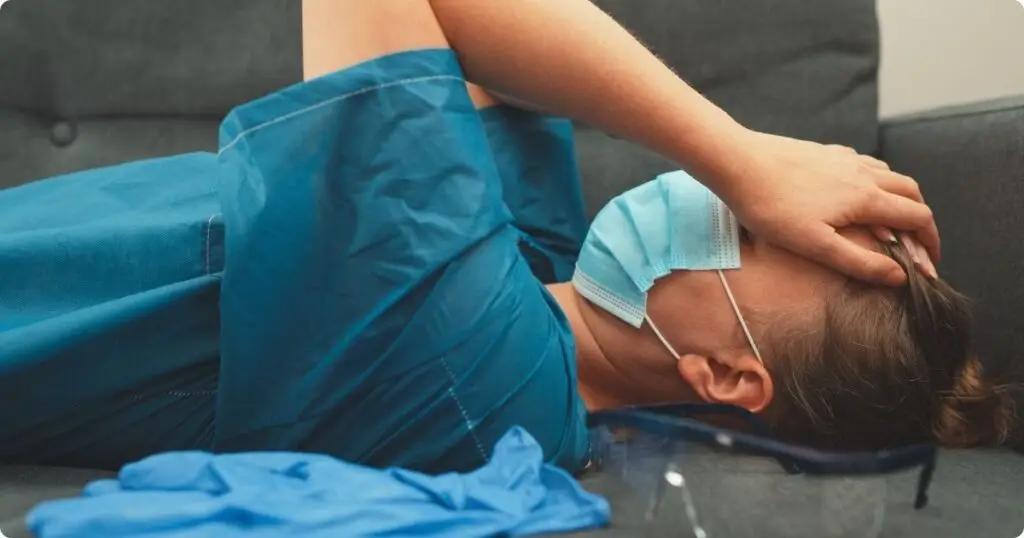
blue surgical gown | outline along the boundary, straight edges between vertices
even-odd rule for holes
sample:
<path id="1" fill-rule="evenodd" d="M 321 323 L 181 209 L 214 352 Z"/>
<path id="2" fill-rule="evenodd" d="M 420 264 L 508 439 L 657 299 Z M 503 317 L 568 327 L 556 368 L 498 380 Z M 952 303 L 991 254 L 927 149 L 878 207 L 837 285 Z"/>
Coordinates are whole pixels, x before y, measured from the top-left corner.
<path id="1" fill-rule="evenodd" d="M 569 125 L 566 121 L 506 107 L 475 111 L 454 53 L 444 49 L 391 55 L 285 89 L 233 110 L 222 124 L 219 154 L 196 153 L 77 173 L 0 192 L 0 382 L 5 394 L 0 419 L 0 461 L 112 467 L 166 450 L 294 450 L 327 453 L 349 461 L 435 471 L 478 468 L 507 429 L 519 424 L 538 440 L 547 459 L 572 470 L 584 464 L 588 449 L 584 407 L 576 391 L 575 347 L 567 321 L 542 283 L 567 279 L 586 228 Z"/>

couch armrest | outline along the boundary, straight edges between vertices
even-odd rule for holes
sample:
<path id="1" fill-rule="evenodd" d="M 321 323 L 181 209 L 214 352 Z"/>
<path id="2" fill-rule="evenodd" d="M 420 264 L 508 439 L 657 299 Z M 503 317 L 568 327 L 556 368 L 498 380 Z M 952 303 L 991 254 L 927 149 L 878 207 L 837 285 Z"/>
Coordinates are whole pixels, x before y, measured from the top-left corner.
<path id="1" fill-rule="evenodd" d="M 926 198 L 934 210 L 943 240 L 943 258 L 940 268 L 941 275 L 975 301 L 976 322 L 975 343 L 985 365 L 998 371 L 1024 362 L 1024 95 L 982 103 L 950 108 L 893 119 L 882 124 L 880 138 L 882 157 L 896 170 L 914 177 L 920 184 Z M 1013 373 L 1024 373 L 1024 368 L 1017 367 Z"/>

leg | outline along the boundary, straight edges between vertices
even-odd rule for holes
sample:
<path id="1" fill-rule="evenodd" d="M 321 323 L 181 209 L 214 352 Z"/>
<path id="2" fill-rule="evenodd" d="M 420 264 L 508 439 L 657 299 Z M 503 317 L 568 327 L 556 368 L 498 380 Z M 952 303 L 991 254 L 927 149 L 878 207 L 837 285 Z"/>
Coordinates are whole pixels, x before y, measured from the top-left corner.
<path id="1" fill-rule="evenodd" d="M 424 0 L 382 0 L 371 2 L 356 0 L 302 0 L 303 21 L 302 34 L 304 78 L 308 80 L 388 54 L 422 48 L 450 48 L 428 2 Z"/>
<path id="2" fill-rule="evenodd" d="M 222 231 L 216 191 L 217 163 L 214 154 L 191 154 L 75 173 L 0 192 L 0 386 L 5 387 L 4 405 L 0 407 L 0 462 L 113 468 L 158 451 L 211 448 L 218 352 L 218 296 Z"/>
<path id="3" fill-rule="evenodd" d="M 302 35 L 304 79 L 309 80 L 387 54 L 423 48 L 450 48 L 428 0 L 302 0 L 303 22 Z M 497 99 L 477 85 L 468 84 L 470 96 L 477 108 L 485 108 L 498 103 Z"/>
<path id="4" fill-rule="evenodd" d="M 568 280 L 586 230 L 586 219 L 575 161 L 571 127 L 567 121 L 547 117 L 531 112 L 496 109 L 487 112 L 483 117 L 504 187 L 505 199 L 532 248 L 526 253 L 538 277 L 547 282 Z M 381 1 L 337 0 L 305 0 L 303 4 L 303 48 L 304 78 L 308 80 L 385 54 L 419 48 L 448 48 L 448 43 L 428 0 L 385 0 Z M 467 84 L 470 96 L 478 109 L 491 108 L 501 102 L 480 86 Z"/>

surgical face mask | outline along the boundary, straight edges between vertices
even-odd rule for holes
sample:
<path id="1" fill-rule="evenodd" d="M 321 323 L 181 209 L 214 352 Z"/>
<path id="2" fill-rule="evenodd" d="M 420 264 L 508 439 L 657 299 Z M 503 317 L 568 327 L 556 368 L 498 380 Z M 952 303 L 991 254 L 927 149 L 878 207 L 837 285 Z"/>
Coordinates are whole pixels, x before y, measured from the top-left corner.
<path id="1" fill-rule="evenodd" d="M 762 359 L 722 270 L 740 268 L 739 227 L 734 215 L 723 202 L 702 184 L 684 172 L 678 171 L 663 175 L 616 197 L 597 215 L 583 244 L 572 281 L 577 292 L 597 306 L 638 329 L 646 321 L 666 348 L 678 360 L 680 356 L 654 324 L 647 313 L 647 297 L 656 280 L 676 270 L 711 270 L 717 272 L 731 306 L 756 357 Z"/>

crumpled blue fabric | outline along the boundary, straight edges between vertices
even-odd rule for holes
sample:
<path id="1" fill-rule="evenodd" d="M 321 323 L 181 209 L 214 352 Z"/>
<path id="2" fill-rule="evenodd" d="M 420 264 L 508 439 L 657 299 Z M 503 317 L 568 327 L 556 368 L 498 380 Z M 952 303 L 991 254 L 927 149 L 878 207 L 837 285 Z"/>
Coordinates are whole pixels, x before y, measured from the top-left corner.
<path id="1" fill-rule="evenodd" d="M 376 470 L 321 455 L 283 452 L 216 455 L 204 452 L 177 452 L 154 456 L 124 467 L 116 480 L 97 481 L 87 486 L 82 498 L 45 502 L 27 515 L 28 527 L 40 538 L 147 537 L 213 538 L 302 536 L 306 538 L 392 536 L 441 537 L 527 536 L 540 533 L 573 531 L 606 525 L 611 514 L 607 500 L 584 490 L 567 472 L 543 462 L 541 446 L 523 429 L 515 426 L 499 441 L 488 464 L 471 473 L 431 476 L 401 469 Z"/>
<path id="2" fill-rule="evenodd" d="M 514 219 L 515 227 L 523 232 L 521 250 L 535 276 L 544 283 L 565 282 L 571 280 L 583 241 L 588 231 L 588 222 L 582 197 L 580 176 L 574 148 L 574 130 L 571 122 L 563 118 L 547 116 L 507 106 L 493 106 L 480 112 L 501 181 L 504 200 Z"/>

